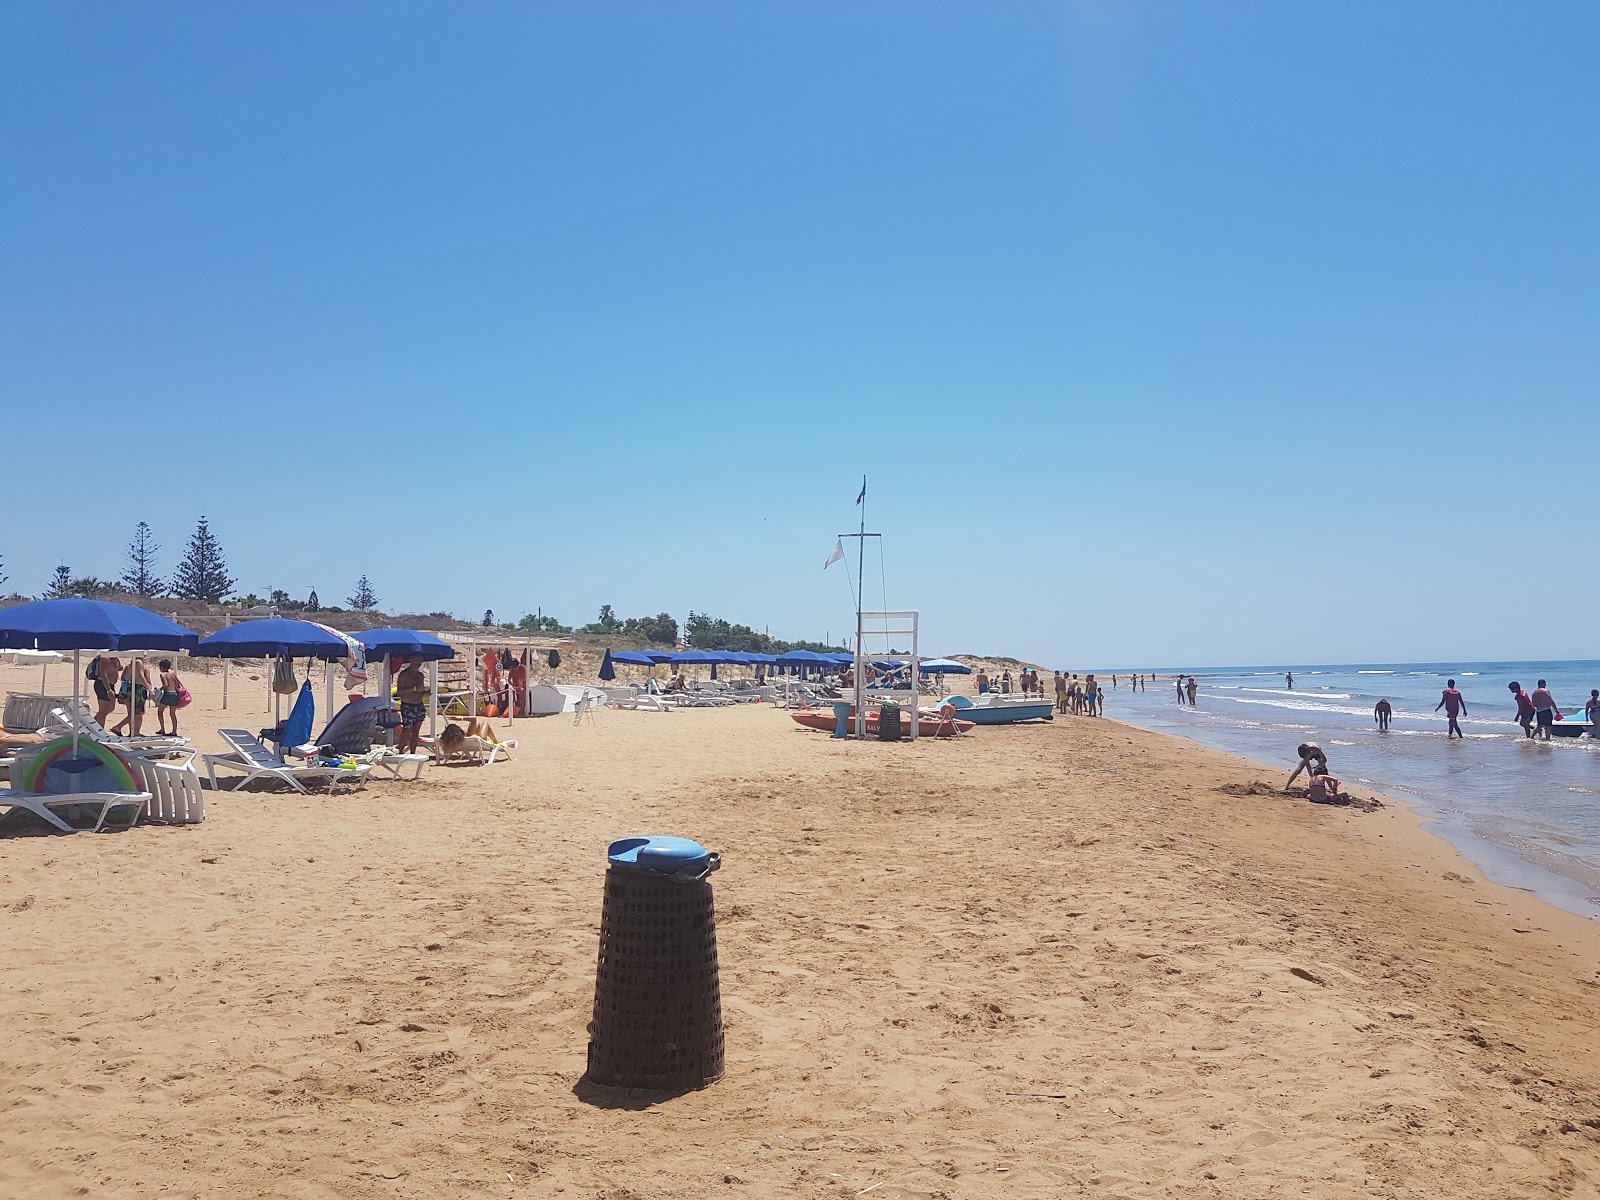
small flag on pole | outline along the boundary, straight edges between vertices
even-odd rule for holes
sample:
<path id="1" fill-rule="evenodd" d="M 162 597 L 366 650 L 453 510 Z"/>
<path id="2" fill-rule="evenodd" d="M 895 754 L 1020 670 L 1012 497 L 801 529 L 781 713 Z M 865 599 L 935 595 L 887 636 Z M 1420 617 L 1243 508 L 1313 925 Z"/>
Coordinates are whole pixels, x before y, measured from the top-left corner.
<path id="1" fill-rule="evenodd" d="M 844 557 L 844 550 L 842 544 L 842 539 L 836 541 L 836 545 L 830 553 L 827 558 L 824 565 L 824 570 L 835 562 L 842 560 Z"/>
<path id="2" fill-rule="evenodd" d="M 867 481 L 864 475 L 862 489 L 861 490 L 856 499 L 855 503 L 859 505 L 863 503 L 867 490 Z"/>

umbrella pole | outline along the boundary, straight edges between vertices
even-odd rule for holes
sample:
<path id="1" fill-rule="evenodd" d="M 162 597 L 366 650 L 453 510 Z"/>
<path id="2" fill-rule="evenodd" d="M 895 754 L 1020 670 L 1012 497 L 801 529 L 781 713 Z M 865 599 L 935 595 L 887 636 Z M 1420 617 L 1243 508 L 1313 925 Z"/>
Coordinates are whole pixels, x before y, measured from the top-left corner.
<path id="1" fill-rule="evenodd" d="M 80 710 L 80 686 L 79 681 L 81 677 L 80 662 L 81 650 L 74 648 L 74 654 L 72 723 L 73 731 L 73 758 L 77 757 L 81 721 Z"/>
<path id="2" fill-rule="evenodd" d="M 229 673 L 229 660 L 223 659 L 222 699 L 221 707 L 225 712 L 227 708 Z"/>
<path id="3" fill-rule="evenodd" d="M 429 738 L 437 738 L 438 698 L 438 660 L 429 660 L 430 688 L 429 715 Z"/>
<path id="4" fill-rule="evenodd" d="M 325 660 L 325 718 L 331 720 L 334 708 L 334 687 L 333 664 L 332 660 Z"/>

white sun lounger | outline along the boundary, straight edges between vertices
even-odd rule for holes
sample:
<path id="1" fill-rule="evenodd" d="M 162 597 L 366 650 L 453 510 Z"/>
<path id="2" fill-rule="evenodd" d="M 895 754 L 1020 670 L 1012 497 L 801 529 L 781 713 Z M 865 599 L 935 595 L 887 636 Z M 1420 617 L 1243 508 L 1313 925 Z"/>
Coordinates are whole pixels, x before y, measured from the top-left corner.
<path id="1" fill-rule="evenodd" d="M 626 710 L 670 712 L 675 706 L 664 702 L 660 697 L 628 687 L 608 687 L 603 689 L 607 697 L 607 706 Z"/>
<path id="2" fill-rule="evenodd" d="M 204 794 L 198 773 L 189 763 L 178 765 L 146 760 L 139 765 L 152 796 L 146 811 L 146 819 L 153 822 L 169 824 L 199 823 L 204 820 L 205 812 Z"/>
<path id="3" fill-rule="evenodd" d="M 45 737 L 72 736 L 75 727 L 79 735 L 116 748 L 135 751 L 174 750 L 187 746 L 190 739 L 180 736 L 154 735 L 116 735 L 98 722 L 85 706 L 80 706 L 75 720 L 69 709 L 57 707 L 50 711 L 54 723 L 37 731 Z"/>
<path id="4" fill-rule="evenodd" d="M 435 753 L 440 763 L 461 759 L 483 765 L 491 765 L 500 758 L 510 761 L 512 757 L 511 751 L 519 746 L 516 738 L 500 742 L 489 741 L 477 736 L 468 736 L 448 755 L 435 743 Z"/>
<path id="5" fill-rule="evenodd" d="M 0 789 L 0 807 L 16 807 L 28 810 L 62 832 L 74 833 L 79 831 L 51 810 L 51 806 L 100 804 L 100 812 L 93 829 L 97 832 L 103 829 L 110 813 L 114 808 L 132 806 L 134 810 L 128 822 L 130 827 L 137 822 L 151 798 L 150 792 L 102 792 L 66 794 L 25 792 L 11 789 Z"/>
<path id="6" fill-rule="evenodd" d="M 203 754 L 212 790 L 218 790 L 216 770 L 219 766 L 243 773 L 233 784 L 234 791 L 242 784 L 258 778 L 267 778 L 283 781 L 300 793 L 307 793 L 303 780 L 328 779 L 330 789 L 339 779 L 352 779 L 364 782 L 372 768 L 364 764 L 353 768 L 296 765 L 289 763 L 246 730 L 218 730 L 220 736 L 232 747 L 231 753 Z"/>

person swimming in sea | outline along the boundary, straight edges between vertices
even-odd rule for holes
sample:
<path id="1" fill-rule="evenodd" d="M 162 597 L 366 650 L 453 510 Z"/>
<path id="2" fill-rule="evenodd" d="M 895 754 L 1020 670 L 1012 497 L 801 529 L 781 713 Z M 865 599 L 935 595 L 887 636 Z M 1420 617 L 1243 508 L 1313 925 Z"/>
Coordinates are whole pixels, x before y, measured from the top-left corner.
<path id="1" fill-rule="evenodd" d="M 1386 698 L 1380 698 L 1374 708 L 1374 718 L 1377 723 L 1380 732 L 1387 732 L 1392 715 L 1392 706 Z"/>

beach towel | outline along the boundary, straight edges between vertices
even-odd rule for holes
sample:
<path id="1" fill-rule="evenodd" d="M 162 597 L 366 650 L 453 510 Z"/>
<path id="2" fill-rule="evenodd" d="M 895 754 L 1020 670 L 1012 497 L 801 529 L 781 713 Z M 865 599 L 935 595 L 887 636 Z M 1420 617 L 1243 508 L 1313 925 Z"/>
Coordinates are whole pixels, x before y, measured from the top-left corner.
<path id="1" fill-rule="evenodd" d="M 309 678 L 301 685 L 298 696 L 284 725 L 280 746 L 287 748 L 300 746 L 310 741 L 314 719 L 314 701 L 311 684 Z"/>

